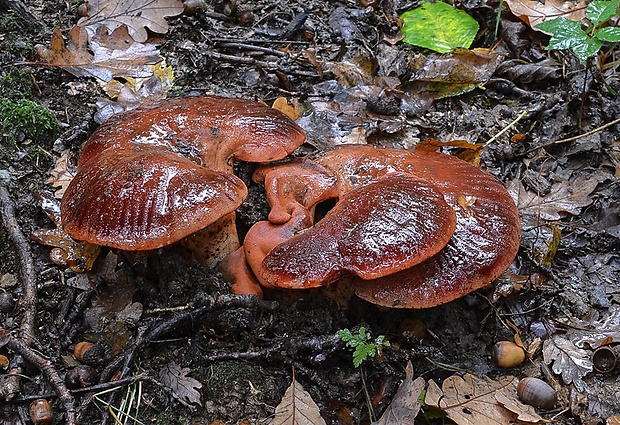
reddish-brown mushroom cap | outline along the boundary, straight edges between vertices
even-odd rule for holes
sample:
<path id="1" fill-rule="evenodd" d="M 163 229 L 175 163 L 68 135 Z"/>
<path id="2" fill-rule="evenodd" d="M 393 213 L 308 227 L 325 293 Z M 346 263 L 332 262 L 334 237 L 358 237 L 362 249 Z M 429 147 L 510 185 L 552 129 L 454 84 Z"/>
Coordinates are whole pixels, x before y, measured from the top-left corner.
<path id="1" fill-rule="evenodd" d="M 317 163 L 337 176 L 341 199 L 346 199 L 349 193 L 393 173 L 405 173 L 430 182 L 442 194 L 445 201 L 456 213 L 456 230 L 443 249 L 424 261 L 405 270 L 372 280 L 356 279 L 357 295 L 373 303 L 390 307 L 423 308 L 442 304 L 462 296 L 491 282 L 509 266 L 518 250 L 520 242 L 520 225 L 516 206 L 507 191 L 493 176 L 457 158 L 432 152 L 416 152 L 365 146 L 345 146 L 318 153 L 305 160 Z M 324 267 L 319 271 L 314 271 L 314 276 L 325 276 L 325 283 L 333 280 L 334 251 L 329 243 L 315 244 L 312 249 L 295 249 L 297 241 L 305 241 L 304 234 L 315 235 L 309 230 L 291 241 L 275 248 L 266 258 L 259 273 L 274 281 L 278 273 L 283 276 L 277 285 L 288 286 L 302 287 L 296 277 L 302 275 L 310 264 Z M 331 228 L 326 219 L 335 220 L 334 216 L 341 213 L 336 205 L 333 211 L 314 227 L 322 229 L 322 233 Z M 320 261 L 319 247 L 327 250 L 329 261 Z M 355 210 L 356 202 L 346 202 Z M 376 202 L 385 202 L 377 196 Z M 322 236 L 319 241 L 326 241 Z"/>
<path id="2" fill-rule="evenodd" d="M 374 182 L 346 193 L 319 223 L 277 246 L 266 256 L 259 269 L 253 268 L 259 279 L 273 286 L 287 288 L 305 288 L 321 286 L 334 281 L 346 274 L 354 274 L 366 279 L 387 275 L 419 263 L 434 255 L 445 246 L 455 229 L 456 217 L 454 210 L 448 206 L 440 192 L 429 182 L 410 175 L 392 173 Z"/>
<path id="3" fill-rule="evenodd" d="M 232 160 L 237 159 L 260 162 L 283 158 L 303 143 L 305 136 L 300 128 L 282 113 L 258 102 L 210 96 L 172 99 L 132 111 L 104 123 L 84 145 L 78 163 L 78 173 L 63 196 L 61 207 L 63 225 L 68 234 L 76 239 L 126 250 L 148 250 L 173 243 L 233 212 L 248 194 L 242 180 L 232 175 Z M 232 245 L 223 237 L 227 251 L 238 248 L 238 240 Z M 219 231 L 237 233 L 233 225 Z"/>
<path id="4" fill-rule="evenodd" d="M 241 180 L 231 174 L 210 170 L 182 157 L 155 149 L 150 154 L 121 151 L 110 154 L 91 162 L 92 166 L 83 168 L 66 190 L 61 207 L 64 230 L 75 239 L 126 250 L 148 250 L 167 245 L 203 228 L 225 215 L 233 211 L 240 205 L 248 191 Z"/>

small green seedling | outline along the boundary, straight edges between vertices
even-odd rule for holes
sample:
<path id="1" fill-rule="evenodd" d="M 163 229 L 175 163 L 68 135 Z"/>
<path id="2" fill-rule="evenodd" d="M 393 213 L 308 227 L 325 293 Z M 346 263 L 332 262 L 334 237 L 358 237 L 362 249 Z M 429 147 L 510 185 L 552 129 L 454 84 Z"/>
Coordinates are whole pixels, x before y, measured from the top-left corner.
<path id="1" fill-rule="evenodd" d="M 384 348 L 390 346 L 390 342 L 386 340 L 384 335 L 380 335 L 374 340 L 369 332 L 362 325 L 359 329 L 357 334 L 353 334 L 349 329 L 344 329 L 337 331 L 337 334 L 349 347 L 354 348 L 353 359 L 354 366 L 358 367 L 366 360 L 371 357 L 381 357 Z"/>
<path id="2" fill-rule="evenodd" d="M 581 23 L 561 17 L 545 21 L 535 27 L 535 28 L 552 35 L 547 49 L 561 50 L 571 49 L 583 64 L 591 57 L 595 56 L 602 46 L 602 42 L 620 42 L 620 27 L 601 27 L 618 14 L 618 8 L 620 0 L 596 0 L 587 5 L 586 16 L 590 25 L 584 30 Z"/>

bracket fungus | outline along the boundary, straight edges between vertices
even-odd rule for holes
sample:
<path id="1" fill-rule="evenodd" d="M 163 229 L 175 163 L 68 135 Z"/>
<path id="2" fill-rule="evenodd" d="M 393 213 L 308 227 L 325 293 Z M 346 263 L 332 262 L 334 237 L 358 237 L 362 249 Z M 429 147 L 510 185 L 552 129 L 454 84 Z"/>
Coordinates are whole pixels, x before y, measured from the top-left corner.
<path id="1" fill-rule="evenodd" d="M 288 239 L 268 247 L 262 242 L 270 232 L 250 230 L 243 243 L 248 263 L 261 284 L 281 288 L 302 288 L 326 285 L 348 274 L 355 275 L 354 285 L 357 296 L 376 304 L 389 307 L 424 308 L 443 304 L 485 286 L 500 275 L 512 263 L 520 244 L 520 225 L 516 206 L 507 191 L 493 176 L 456 157 L 432 152 L 401 150 L 369 146 L 347 145 L 316 153 L 288 164 L 263 166 L 255 174 L 255 181 L 264 182 L 272 209 L 268 224 L 260 222 L 256 225 L 273 233 L 299 210 L 310 218 L 318 201 L 331 197 L 337 198 L 336 206 L 321 220 L 305 229 L 299 229 Z"/>
<path id="2" fill-rule="evenodd" d="M 77 165 L 77 173 L 64 194 L 61 205 L 62 222 L 65 230 L 73 239 L 130 251 L 155 249 L 184 239 L 190 246 L 194 243 L 186 238 L 205 228 L 208 237 L 219 241 L 199 258 L 212 265 L 239 246 L 234 220 L 234 212 L 248 194 L 243 181 L 233 174 L 233 161 L 267 162 L 286 157 L 304 142 L 305 136 L 302 130 L 283 113 L 258 102 L 214 96 L 199 96 L 172 99 L 137 109 L 112 119 L 101 125 L 83 146 Z"/>

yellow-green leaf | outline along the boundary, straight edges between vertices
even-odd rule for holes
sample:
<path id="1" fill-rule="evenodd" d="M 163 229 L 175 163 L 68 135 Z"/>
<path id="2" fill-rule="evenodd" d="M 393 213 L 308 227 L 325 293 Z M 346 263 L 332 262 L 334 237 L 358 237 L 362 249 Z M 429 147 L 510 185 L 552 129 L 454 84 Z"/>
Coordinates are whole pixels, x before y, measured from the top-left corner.
<path id="1" fill-rule="evenodd" d="M 440 2 L 431 3 L 425 2 L 418 8 L 405 12 L 401 17 L 403 21 L 402 31 L 404 35 L 404 42 L 413 45 L 429 49 L 441 53 L 447 53 L 458 47 L 463 48 L 469 48 L 475 37 L 479 28 L 477 21 L 463 11 L 454 8 L 446 3 Z"/>

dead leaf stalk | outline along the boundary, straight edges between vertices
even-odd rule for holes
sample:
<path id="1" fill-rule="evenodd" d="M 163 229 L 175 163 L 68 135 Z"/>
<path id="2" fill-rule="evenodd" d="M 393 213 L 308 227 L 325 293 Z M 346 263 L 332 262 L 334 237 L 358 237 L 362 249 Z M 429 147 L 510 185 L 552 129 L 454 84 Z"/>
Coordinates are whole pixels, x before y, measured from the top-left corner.
<path id="1" fill-rule="evenodd" d="M 618 118 L 601 126 L 585 133 L 575 136 L 563 139 L 557 140 L 531 149 L 525 153 L 529 153 L 533 151 L 541 148 L 545 148 L 551 146 L 565 143 L 573 141 L 590 136 L 606 129 L 612 126 L 620 123 L 620 118 Z"/>
<path id="2" fill-rule="evenodd" d="M 517 124 L 518 122 L 526 116 L 529 111 L 528 110 L 524 110 L 519 116 L 500 131 L 493 136 L 486 142 L 485 141 L 485 146 L 488 145 L 494 141 Z"/>

